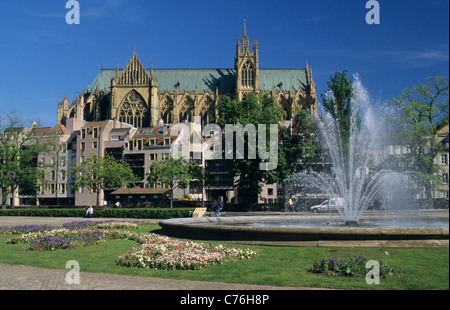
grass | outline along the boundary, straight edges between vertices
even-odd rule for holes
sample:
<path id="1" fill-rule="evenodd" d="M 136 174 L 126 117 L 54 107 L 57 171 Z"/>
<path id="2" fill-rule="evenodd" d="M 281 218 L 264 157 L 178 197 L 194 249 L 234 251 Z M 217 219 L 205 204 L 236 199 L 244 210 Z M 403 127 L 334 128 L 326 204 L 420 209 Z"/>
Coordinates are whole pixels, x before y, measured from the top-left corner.
<path id="1" fill-rule="evenodd" d="M 77 249 L 36 252 L 29 252 L 23 251 L 23 245 L 14 245 L 5 243 L 9 236 L 0 235 L 0 264 L 24 265 L 55 269 L 65 269 L 66 262 L 70 260 L 78 260 L 82 272 L 94 272 L 151 277 L 223 282 L 283 286 L 328 288 L 343 289 L 415 290 L 449 290 L 449 249 L 400 249 L 354 248 L 290 247 L 252 246 L 251 248 L 259 250 L 260 255 L 257 259 L 249 261 L 243 261 L 215 266 L 197 271 L 188 271 L 172 270 L 168 271 L 121 267 L 115 264 L 116 258 L 137 246 L 136 242 L 125 240 L 109 241 L 99 245 Z M 368 285 L 364 279 L 356 278 L 329 277 L 308 272 L 315 259 L 326 258 L 346 258 L 360 256 L 373 260 L 382 261 L 401 270 L 401 276 L 397 278 L 382 280 L 379 285 Z M 157 231 L 161 227 L 153 225 L 140 227 L 139 232 Z M 234 246 L 246 248 L 243 244 Z"/>

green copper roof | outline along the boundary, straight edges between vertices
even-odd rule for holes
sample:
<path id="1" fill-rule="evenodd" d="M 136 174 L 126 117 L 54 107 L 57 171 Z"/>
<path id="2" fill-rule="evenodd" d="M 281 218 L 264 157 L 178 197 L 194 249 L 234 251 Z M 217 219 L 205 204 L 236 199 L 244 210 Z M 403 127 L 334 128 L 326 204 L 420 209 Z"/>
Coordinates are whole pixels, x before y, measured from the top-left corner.
<path id="1" fill-rule="evenodd" d="M 219 85 L 219 92 L 223 94 L 228 93 L 232 94 L 235 90 L 236 80 L 236 71 L 233 69 L 154 69 L 153 73 L 158 82 L 160 91 L 168 90 L 173 91 L 177 84 L 180 91 L 195 91 L 196 87 L 201 91 L 215 91 L 217 85 Z M 260 76 L 259 81 L 261 90 L 270 90 L 274 87 L 278 89 L 289 90 L 292 88 L 296 91 L 300 86 L 303 90 L 307 89 L 306 69 L 260 69 Z M 109 90 L 111 86 L 111 81 L 116 75 L 116 69 L 102 69 L 89 87 L 90 91 L 96 90 L 97 85 L 100 90 Z M 119 77 L 123 70 L 118 71 Z M 150 71 L 148 68 L 147 72 L 150 76 Z"/>

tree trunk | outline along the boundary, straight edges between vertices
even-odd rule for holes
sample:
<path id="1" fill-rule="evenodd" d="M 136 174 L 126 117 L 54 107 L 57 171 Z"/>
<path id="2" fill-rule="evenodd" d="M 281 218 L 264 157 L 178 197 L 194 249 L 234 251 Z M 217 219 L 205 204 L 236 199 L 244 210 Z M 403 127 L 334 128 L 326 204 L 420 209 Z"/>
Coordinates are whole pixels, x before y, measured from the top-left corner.
<path id="1" fill-rule="evenodd" d="M 3 210 L 6 210 L 6 206 L 7 194 L 5 195 L 2 193 L 8 192 L 3 189 L 0 189 L 0 193 L 1 205 Z"/>

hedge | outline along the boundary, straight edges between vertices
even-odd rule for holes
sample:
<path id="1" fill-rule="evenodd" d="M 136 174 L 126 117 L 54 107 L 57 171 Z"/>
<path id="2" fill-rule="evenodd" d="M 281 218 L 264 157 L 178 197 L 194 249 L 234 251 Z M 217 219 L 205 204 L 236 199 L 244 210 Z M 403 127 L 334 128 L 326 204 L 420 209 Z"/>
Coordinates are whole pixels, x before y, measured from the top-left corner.
<path id="1" fill-rule="evenodd" d="M 141 218 L 162 219 L 175 218 L 188 217 L 190 212 L 194 209 L 108 209 L 94 210 L 93 218 Z M 26 216 L 49 217 L 84 217 L 86 211 L 83 209 L 14 209 L 10 210 L 0 210 L 0 216 Z"/>

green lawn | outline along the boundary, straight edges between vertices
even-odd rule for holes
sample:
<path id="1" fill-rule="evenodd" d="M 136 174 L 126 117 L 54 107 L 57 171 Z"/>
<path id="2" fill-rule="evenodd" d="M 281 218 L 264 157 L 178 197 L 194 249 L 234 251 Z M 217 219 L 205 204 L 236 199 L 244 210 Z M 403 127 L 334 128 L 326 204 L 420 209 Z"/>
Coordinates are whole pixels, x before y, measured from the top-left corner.
<path id="1" fill-rule="evenodd" d="M 0 235 L 0 263 L 34 266 L 55 269 L 64 269 L 67 261 L 74 260 L 79 262 L 81 271 L 155 277 L 254 284 L 345 289 L 372 289 L 425 290 L 432 289 L 449 290 L 449 249 L 390 249 L 368 248 L 335 248 L 251 246 L 251 248 L 259 250 L 260 255 L 257 259 L 219 265 L 197 271 L 185 271 L 175 270 L 171 271 L 139 269 L 122 267 L 115 264 L 116 258 L 137 246 L 136 242 L 125 240 L 109 241 L 103 244 L 84 248 L 63 250 L 36 252 L 22 251 L 23 245 L 13 245 L 4 243 L 10 236 Z M 401 270 L 401 276 L 397 278 L 382 280 L 379 285 L 368 285 L 364 279 L 356 278 L 335 278 L 314 274 L 307 271 L 315 259 L 326 258 L 347 258 L 361 256 L 371 260 L 383 261 L 391 266 Z M 143 226 L 138 231 L 145 232 L 158 230 L 160 226 Z M 243 245 L 233 245 L 239 247 L 248 247 Z"/>

